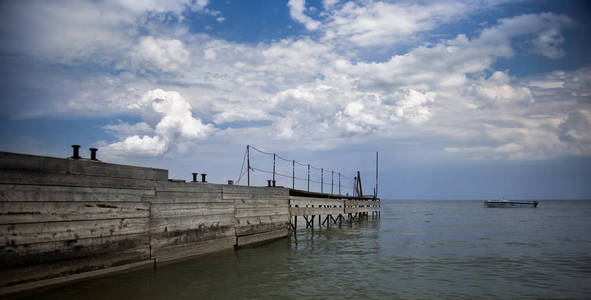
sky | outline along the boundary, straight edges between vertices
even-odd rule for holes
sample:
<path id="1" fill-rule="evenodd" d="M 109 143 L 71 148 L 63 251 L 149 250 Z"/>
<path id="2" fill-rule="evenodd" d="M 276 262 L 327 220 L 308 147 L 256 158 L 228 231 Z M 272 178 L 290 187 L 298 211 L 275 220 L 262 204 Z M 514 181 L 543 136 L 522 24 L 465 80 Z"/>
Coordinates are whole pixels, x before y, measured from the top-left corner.
<path id="1" fill-rule="evenodd" d="M 329 192 L 338 192 L 340 175 L 342 193 L 353 193 L 351 178 L 360 171 L 365 194 L 371 194 L 375 185 L 375 155 L 379 152 L 379 197 L 389 199 L 591 199 L 591 38 L 591 4 L 587 1 L 425 1 L 331 0 L 247 1 L 181 0 L 41 1 L 0 1 L 0 150 L 68 158 L 72 144 L 82 145 L 82 156 L 89 157 L 88 147 L 99 147 L 98 156 L 101 161 L 169 169 L 170 178 L 190 180 L 192 172 L 207 173 L 209 182 L 225 183 L 228 179 L 246 185 L 245 149 L 250 144 L 251 185 L 265 185 L 273 168 L 273 156 L 261 152 L 275 153 L 278 185 L 292 186 L 291 173 L 296 172 L 296 188 L 307 189 L 307 164 L 311 164 L 311 189 Z"/>

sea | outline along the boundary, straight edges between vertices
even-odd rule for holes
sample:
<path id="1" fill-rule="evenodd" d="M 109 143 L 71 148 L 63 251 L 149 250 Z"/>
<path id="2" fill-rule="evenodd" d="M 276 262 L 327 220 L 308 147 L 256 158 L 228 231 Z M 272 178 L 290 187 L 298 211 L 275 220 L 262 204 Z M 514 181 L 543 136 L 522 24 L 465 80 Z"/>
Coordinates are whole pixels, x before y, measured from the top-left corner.
<path id="1" fill-rule="evenodd" d="M 591 201 L 541 200 L 538 208 L 485 208 L 482 201 L 458 200 L 382 200 L 381 217 L 354 223 L 312 230 L 299 227 L 295 235 L 259 246 L 232 251 L 224 251 L 169 265 L 160 266 L 155 270 L 141 270 L 66 285 L 26 296 L 37 299 L 328 299 L 591 299 Z"/>

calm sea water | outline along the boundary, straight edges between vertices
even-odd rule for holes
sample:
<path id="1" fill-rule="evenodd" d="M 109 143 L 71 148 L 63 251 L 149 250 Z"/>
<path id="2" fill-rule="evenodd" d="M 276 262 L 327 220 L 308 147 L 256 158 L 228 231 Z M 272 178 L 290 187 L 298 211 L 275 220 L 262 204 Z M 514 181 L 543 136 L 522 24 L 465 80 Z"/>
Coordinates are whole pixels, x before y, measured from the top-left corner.
<path id="1" fill-rule="evenodd" d="M 459 298 L 591 298 L 591 201 L 541 201 L 539 208 L 500 209 L 484 208 L 482 201 L 383 201 L 381 219 L 321 230 L 298 230 L 297 238 L 285 239 L 257 247 L 217 253 L 181 263 L 160 267 L 157 271 L 145 270 L 67 285 L 32 296 L 37 299 L 307 299 L 337 298 L 376 299 Z"/>

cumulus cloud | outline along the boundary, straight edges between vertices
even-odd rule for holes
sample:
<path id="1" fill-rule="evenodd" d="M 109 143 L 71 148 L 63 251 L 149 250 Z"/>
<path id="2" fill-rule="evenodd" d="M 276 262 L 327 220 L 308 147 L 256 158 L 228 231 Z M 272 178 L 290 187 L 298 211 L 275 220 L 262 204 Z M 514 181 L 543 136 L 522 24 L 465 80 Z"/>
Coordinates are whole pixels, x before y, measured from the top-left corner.
<path id="1" fill-rule="evenodd" d="M 573 22 L 567 16 L 552 14 L 529 14 L 503 19 L 486 26 L 480 33 L 444 37 L 436 42 L 421 42 L 420 34 L 469 14 L 475 8 L 465 2 L 415 4 L 374 1 L 323 1 L 324 13 L 313 13 L 303 0 L 288 2 L 290 16 L 314 32 L 309 36 L 290 37 L 256 44 L 243 44 L 192 31 L 181 23 L 164 24 L 147 17 L 151 12 L 181 16 L 186 9 L 223 18 L 216 12 L 207 10 L 208 1 L 176 1 L 168 3 L 102 2 L 94 5 L 79 1 L 58 11 L 62 4 L 34 2 L 39 16 L 27 29 L 13 29 L 17 34 L 38 47 L 40 53 L 53 57 L 52 62 L 74 64 L 97 60 L 105 68 L 116 66 L 115 72 L 97 72 L 83 80 L 76 78 L 56 92 L 61 96 L 51 100 L 38 114 L 111 115 L 118 114 L 139 115 L 143 121 L 133 124 L 123 122 L 103 128 L 119 140 L 106 146 L 113 153 L 140 153 L 151 155 L 181 152 L 210 138 L 223 136 L 232 141 L 269 143 L 291 141 L 294 147 L 337 147 L 344 143 L 363 143 L 370 139 L 427 139 L 436 137 L 442 152 L 469 157 L 485 153 L 495 157 L 519 159 L 590 152 L 581 105 L 591 97 L 591 71 L 584 68 L 572 71 L 555 71 L 542 76 L 523 78 L 513 76 L 511 70 L 494 70 L 495 61 L 501 58 L 511 59 L 517 52 L 525 49 L 549 58 L 564 56 L 562 29 Z M 417 37 L 417 45 L 380 61 L 367 61 L 364 47 L 390 47 L 409 37 Z M 256 128 L 229 128 L 233 122 L 258 124 Z M 15 46 L 3 41 L 3 50 Z M 60 34 L 64 35 L 63 46 L 58 42 Z M 70 59 L 54 59 L 62 54 Z M 37 36 L 36 29 L 47 36 Z M 81 11 L 79 20 L 74 10 Z M 3 36 L 8 42 L 16 40 Z"/>
<path id="2" fill-rule="evenodd" d="M 187 147 L 186 143 L 202 140 L 212 133 L 214 129 L 211 124 L 204 125 L 200 120 L 193 117 L 190 104 L 178 92 L 172 91 L 165 91 L 161 89 L 157 89 L 147 92 L 138 103 L 131 104 L 132 108 L 150 113 L 154 113 L 161 117 L 155 127 L 153 136 L 135 134 L 127 137 L 121 141 L 113 143 L 107 146 L 106 152 L 116 154 L 128 154 L 161 155 L 170 151 L 183 150 Z M 123 128 L 136 130 L 140 128 L 145 129 L 151 128 L 144 122 L 129 126 L 113 126 L 109 129 L 115 129 L 119 131 Z"/>
<path id="3" fill-rule="evenodd" d="M 506 40 L 518 36 L 526 35 L 531 37 L 529 41 L 532 47 L 531 51 L 545 56 L 551 58 L 557 58 L 561 57 L 565 54 L 559 46 L 565 41 L 561 34 L 561 28 L 571 25 L 573 21 L 568 16 L 549 13 L 543 13 L 541 14 L 527 14 L 506 19 L 501 19 L 498 25 L 487 29 L 483 31 L 480 37 L 480 42 L 486 45 L 491 45 L 499 43 L 507 44 Z M 509 47 L 505 47 L 503 53 L 506 56 L 513 56 L 513 50 Z"/>
<path id="4" fill-rule="evenodd" d="M 309 16 L 305 14 L 306 10 L 305 4 L 305 0 L 289 0 L 288 4 L 290 15 L 293 19 L 305 25 L 306 29 L 311 30 L 316 30 L 320 26 L 320 22 L 313 19 Z"/>
<path id="5" fill-rule="evenodd" d="M 408 37 L 415 33 L 429 30 L 440 24 L 445 23 L 452 19 L 464 14 L 468 8 L 462 3 L 458 2 L 442 3 L 438 2 L 424 5 L 404 3 L 390 3 L 379 1 L 369 1 L 361 3 L 351 1 L 347 3 L 333 13 L 327 25 L 327 38 L 345 39 L 359 46 L 390 45 L 399 41 L 404 37 Z"/>
<path id="6" fill-rule="evenodd" d="M 177 39 L 169 39 L 155 38 L 151 36 L 141 38 L 136 46 L 132 49 L 131 59 L 135 65 L 141 65 L 147 68 L 156 68 L 165 71 L 174 71 L 184 66 L 187 67 L 190 63 L 190 58 L 189 53 L 185 48 L 183 43 Z"/>
<path id="7" fill-rule="evenodd" d="M 532 103 L 534 100 L 532 93 L 528 87 L 522 86 L 515 87 L 510 84 L 510 78 L 506 72 L 496 71 L 487 79 L 482 79 L 476 86 L 475 90 L 478 95 L 482 96 L 481 99 L 494 104 L 509 102 L 518 103 L 522 102 L 527 103 Z"/>

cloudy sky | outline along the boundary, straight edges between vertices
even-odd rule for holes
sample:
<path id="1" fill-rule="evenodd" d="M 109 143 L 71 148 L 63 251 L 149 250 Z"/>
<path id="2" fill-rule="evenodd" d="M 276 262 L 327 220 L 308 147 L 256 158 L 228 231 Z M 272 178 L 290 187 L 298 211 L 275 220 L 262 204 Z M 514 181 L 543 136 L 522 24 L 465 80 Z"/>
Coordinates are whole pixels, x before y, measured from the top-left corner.
<path id="1" fill-rule="evenodd" d="M 297 162 L 296 177 L 307 178 L 306 164 L 312 164 L 312 180 L 320 182 L 320 168 L 325 168 L 324 182 L 336 181 L 341 172 L 343 193 L 348 191 L 353 172 L 360 169 L 367 193 L 375 183 L 375 150 L 380 152 L 380 194 L 381 198 L 442 199 L 533 198 L 591 198 L 591 38 L 591 5 L 586 1 L 392 1 L 363 0 L 217 1 L 200 0 L 136 1 L 4 1 L 0 2 L 0 150 L 63 157 L 70 155 L 70 144 L 81 144 L 87 157 L 89 147 L 98 147 L 100 160 L 169 169 L 171 178 L 189 179 L 191 172 L 207 173 L 211 182 L 238 180 L 247 144 Z M 272 170 L 272 157 L 252 151 L 253 183 L 261 186 L 270 175 L 260 170 Z M 277 158 L 277 172 L 290 176 L 293 163 Z M 280 185 L 291 185 L 291 180 L 278 176 Z M 306 182 L 298 180 L 296 186 L 306 189 Z M 320 185 L 313 182 L 311 189 L 318 190 Z"/>

